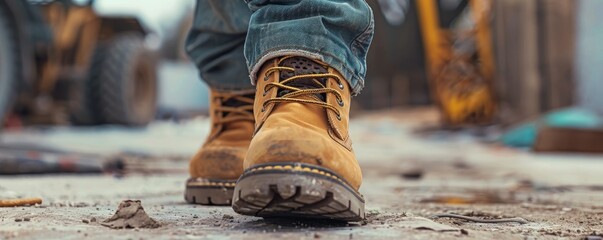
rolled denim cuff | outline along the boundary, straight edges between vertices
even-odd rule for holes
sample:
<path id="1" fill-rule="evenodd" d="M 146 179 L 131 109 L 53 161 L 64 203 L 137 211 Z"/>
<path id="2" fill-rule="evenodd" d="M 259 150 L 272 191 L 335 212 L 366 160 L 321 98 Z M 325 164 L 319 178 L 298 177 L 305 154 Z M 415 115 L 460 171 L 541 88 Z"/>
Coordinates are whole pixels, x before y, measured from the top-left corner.
<path id="1" fill-rule="evenodd" d="M 296 3 L 278 4 L 260 0 L 250 0 L 249 5 L 253 13 L 251 19 L 245 47 L 245 54 L 252 84 L 255 84 L 259 70 L 267 61 L 274 58 L 293 55 L 307 57 L 325 62 L 341 73 L 351 86 L 353 94 L 357 95 L 363 89 L 366 73 L 366 57 L 374 32 L 374 22 L 372 10 L 364 0 L 333 0 L 329 1 L 317 0 L 301 0 Z"/>

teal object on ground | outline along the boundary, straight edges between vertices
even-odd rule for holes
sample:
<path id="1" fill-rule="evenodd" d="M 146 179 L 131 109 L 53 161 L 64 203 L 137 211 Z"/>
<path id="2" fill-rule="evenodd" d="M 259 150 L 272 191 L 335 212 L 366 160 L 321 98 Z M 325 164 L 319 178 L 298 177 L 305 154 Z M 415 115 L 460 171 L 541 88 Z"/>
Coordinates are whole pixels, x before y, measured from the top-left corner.
<path id="1" fill-rule="evenodd" d="M 523 124 L 509 131 L 502 136 L 500 140 L 504 145 L 515 147 L 532 147 L 535 143 L 538 132 L 541 128 L 546 126 L 553 127 L 582 128 L 582 129 L 603 128 L 603 117 L 600 116 L 593 111 L 577 108 L 569 108 L 553 112 L 546 115 L 542 118 L 538 120 Z"/>

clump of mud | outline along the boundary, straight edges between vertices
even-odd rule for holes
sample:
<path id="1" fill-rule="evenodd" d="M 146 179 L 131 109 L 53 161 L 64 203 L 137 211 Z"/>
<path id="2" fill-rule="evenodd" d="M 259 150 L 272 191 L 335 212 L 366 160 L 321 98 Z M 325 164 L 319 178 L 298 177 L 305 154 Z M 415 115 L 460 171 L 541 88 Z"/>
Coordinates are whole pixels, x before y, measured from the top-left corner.
<path id="1" fill-rule="evenodd" d="M 121 202 L 115 214 L 110 218 L 103 221 L 101 225 L 112 228 L 116 229 L 127 228 L 155 228 L 160 227 L 160 224 L 155 220 L 149 217 L 143 208 L 140 200 L 126 200 Z"/>

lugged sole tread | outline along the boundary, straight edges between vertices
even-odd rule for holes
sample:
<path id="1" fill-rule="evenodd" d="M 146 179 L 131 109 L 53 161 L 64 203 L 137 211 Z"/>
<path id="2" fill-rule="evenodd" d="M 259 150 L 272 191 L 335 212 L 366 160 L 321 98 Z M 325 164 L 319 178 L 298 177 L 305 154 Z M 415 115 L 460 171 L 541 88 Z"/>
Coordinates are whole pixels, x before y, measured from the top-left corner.
<path id="1" fill-rule="evenodd" d="M 351 189 L 346 183 L 335 178 L 327 178 L 316 175 L 316 171 L 293 173 L 286 170 L 275 170 L 273 166 L 269 171 L 248 170 L 237 182 L 233 198 L 233 208 L 236 212 L 241 214 L 262 217 L 285 217 L 326 219 L 346 221 L 359 221 L 364 219 L 364 201 L 361 195 Z"/>
<path id="2" fill-rule="evenodd" d="M 234 181 L 221 181 L 202 179 L 189 179 L 187 183 L 184 196 L 186 201 L 191 204 L 211 205 L 222 206 L 230 206 L 232 202 L 232 198 L 234 191 Z"/>

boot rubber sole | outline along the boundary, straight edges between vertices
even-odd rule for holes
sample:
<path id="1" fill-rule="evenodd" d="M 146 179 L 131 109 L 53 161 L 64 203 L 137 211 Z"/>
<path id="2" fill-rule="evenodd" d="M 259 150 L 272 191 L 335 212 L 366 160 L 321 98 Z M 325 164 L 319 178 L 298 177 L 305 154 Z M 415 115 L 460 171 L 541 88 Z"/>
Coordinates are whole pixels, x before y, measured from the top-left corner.
<path id="1" fill-rule="evenodd" d="M 198 178 L 191 178 L 187 180 L 185 192 L 185 200 L 189 203 L 194 204 L 209 205 L 230 206 L 236 182 L 235 180 L 218 180 Z"/>
<path id="2" fill-rule="evenodd" d="M 313 165 L 298 163 L 269 163 L 255 166 L 245 171 L 238 181 L 234 190 L 233 203 L 233 210 L 239 214 L 263 217 L 311 218 L 347 221 L 360 221 L 365 218 L 364 201 L 363 196 L 352 188 L 344 179 L 327 169 Z"/>

